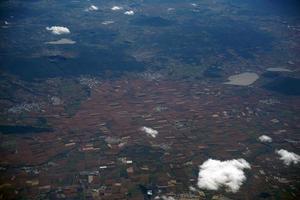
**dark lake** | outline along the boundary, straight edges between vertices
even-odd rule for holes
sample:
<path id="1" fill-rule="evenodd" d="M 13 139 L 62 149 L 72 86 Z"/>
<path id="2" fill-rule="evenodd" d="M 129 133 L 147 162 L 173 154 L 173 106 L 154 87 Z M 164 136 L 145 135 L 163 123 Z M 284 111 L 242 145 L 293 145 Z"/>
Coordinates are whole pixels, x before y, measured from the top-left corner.
<path id="1" fill-rule="evenodd" d="M 24 134 L 37 133 L 47 132 L 51 132 L 54 131 L 50 128 L 45 128 L 29 126 L 16 126 L 4 125 L 0 125 L 0 133 L 5 134 L 20 134 L 20 135 Z"/>
<path id="2" fill-rule="evenodd" d="M 299 78 L 285 77 L 282 77 L 278 78 L 263 86 L 268 90 L 274 91 L 285 95 L 300 95 L 300 80 Z"/>

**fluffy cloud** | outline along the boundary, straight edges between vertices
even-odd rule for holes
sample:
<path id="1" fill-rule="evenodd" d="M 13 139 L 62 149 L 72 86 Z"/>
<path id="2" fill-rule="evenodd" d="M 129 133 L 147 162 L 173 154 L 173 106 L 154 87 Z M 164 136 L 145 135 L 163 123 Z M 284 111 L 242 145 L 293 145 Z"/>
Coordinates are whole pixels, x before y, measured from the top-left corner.
<path id="1" fill-rule="evenodd" d="M 135 14 L 134 11 L 130 10 L 123 13 L 126 15 L 134 15 Z"/>
<path id="2" fill-rule="evenodd" d="M 57 26 L 53 26 L 51 27 L 46 27 L 46 30 L 53 32 L 51 33 L 57 35 L 65 34 L 69 34 L 70 32 L 70 31 L 67 27 Z"/>
<path id="3" fill-rule="evenodd" d="M 154 138 L 157 136 L 158 132 L 158 131 L 148 127 L 146 127 L 145 126 L 140 129 L 140 130 L 144 132 L 148 135 Z"/>
<path id="4" fill-rule="evenodd" d="M 94 5 L 91 5 L 90 7 L 85 10 L 88 11 L 97 11 L 98 9 L 98 7 Z"/>
<path id="5" fill-rule="evenodd" d="M 261 136 L 257 139 L 261 142 L 272 142 L 272 138 L 268 136 L 264 135 Z"/>
<path id="6" fill-rule="evenodd" d="M 119 6 L 118 6 L 114 6 L 110 9 L 114 11 L 122 10 L 124 8 Z"/>
<path id="7" fill-rule="evenodd" d="M 246 160 L 242 159 L 237 159 L 222 161 L 211 159 L 206 160 L 200 167 L 198 178 L 198 182 L 197 184 L 199 188 L 204 189 L 213 190 L 217 190 L 222 187 L 225 187 L 226 191 L 233 192 L 237 192 L 242 184 L 246 179 L 243 169 L 251 169 L 250 164 Z"/>
<path id="8" fill-rule="evenodd" d="M 280 160 L 282 160 L 283 161 L 285 165 L 290 165 L 291 163 L 296 164 L 300 162 L 300 156 L 292 152 L 286 151 L 288 150 L 281 149 L 280 150 L 276 150 L 276 153 L 280 156 Z"/>

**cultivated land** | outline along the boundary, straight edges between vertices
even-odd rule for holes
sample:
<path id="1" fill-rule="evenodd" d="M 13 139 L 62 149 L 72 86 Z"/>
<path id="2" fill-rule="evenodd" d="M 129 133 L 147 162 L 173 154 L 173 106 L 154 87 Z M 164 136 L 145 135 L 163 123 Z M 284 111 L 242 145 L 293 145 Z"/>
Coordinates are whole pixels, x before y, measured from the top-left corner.
<path id="1" fill-rule="evenodd" d="M 195 2 L 187 0 L 142 1 L 120 0 L 118 5 L 106 0 L 100 0 L 94 3 L 98 10 L 87 10 L 92 5 L 84 1 L 31 1 L 12 0 L 0 2 L 0 62 L 0 199 L 153 199 L 158 196 L 162 199 L 228 199 L 296 199 L 300 195 L 299 164 L 285 165 L 276 152 L 281 149 L 300 154 L 299 124 L 300 120 L 300 73 L 299 69 L 300 31 L 299 13 L 291 12 L 297 8 L 288 4 L 277 4 L 280 0 L 269 1 L 263 0 L 255 1 L 203 0 Z M 246 179 L 236 193 L 228 192 L 224 187 L 216 191 L 197 188 L 199 167 L 210 158 L 222 161 L 242 158 L 252 166 L 245 170 Z M 56 35 L 45 28 L 54 26 L 68 27 L 70 34 Z M 273 142 L 262 142 L 259 138 L 263 135 L 269 136 Z M 229 77 L 237 78 L 234 85 L 226 84 Z M 127 15 L 123 12 L 134 10 L 134 15 Z M 115 5 L 123 9 L 112 10 Z"/>
<path id="2" fill-rule="evenodd" d="M 39 116 L 47 119 L 47 126 L 53 128 L 52 132 L 39 133 L 23 135 L 5 134 L 1 136 L 2 184 L 9 184 L 10 189 L 21 189 L 20 194 L 28 196 L 65 196 L 69 198 L 91 195 L 103 199 L 121 199 L 128 198 L 139 199 L 143 197 L 141 186 L 153 190 L 157 196 L 161 189 L 165 194 L 172 193 L 177 195 L 185 193 L 189 194 L 189 186 L 196 187 L 198 166 L 210 157 L 223 160 L 242 157 L 251 163 L 252 169 L 247 174 L 247 180 L 238 193 L 225 195 L 247 199 L 253 199 L 262 193 L 277 194 L 281 198 L 289 196 L 291 198 L 298 193 L 297 167 L 291 166 L 287 169 L 274 153 L 275 149 L 283 148 L 297 151 L 299 144 L 297 139 L 299 104 L 298 97 L 277 96 L 275 100 L 272 94 L 260 88 L 233 86 L 221 84 L 213 84 L 201 81 L 175 81 L 164 78 L 150 81 L 146 79 L 129 76 L 114 80 L 97 82 L 90 91 L 90 96 L 82 101 L 73 115 L 66 114 L 64 105 L 44 106 L 42 112 L 27 112 L 24 122 Z M 258 142 L 257 138 L 264 133 L 273 137 L 273 144 L 265 144 Z M 150 137 L 139 129 L 144 126 L 150 127 L 158 131 L 156 138 Z M 212 195 L 223 193 L 204 191 L 208 200 Z"/>

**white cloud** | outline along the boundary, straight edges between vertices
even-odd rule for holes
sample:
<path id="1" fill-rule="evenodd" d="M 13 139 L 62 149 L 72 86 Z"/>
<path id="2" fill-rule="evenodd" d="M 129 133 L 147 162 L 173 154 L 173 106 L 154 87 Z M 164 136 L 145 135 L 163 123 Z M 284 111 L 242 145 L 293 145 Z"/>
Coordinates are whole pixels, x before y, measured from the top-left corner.
<path id="1" fill-rule="evenodd" d="M 279 156 L 280 154 L 280 160 L 282 160 L 283 161 L 285 165 L 290 165 L 291 163 L 296 164 L 300 162 L 300 156 L 292 152 L 286 151 L 288 150 L 281 149 L 280 150 L 276 150 L 276 152 Z"/>
<path id="2" fill-rule="evenodd" d="M 217 190 L 222 187 L 225 187 L 226 191 L 233 192 L 237 192 L 242 184 L 246 179 L 243 169 L 251 169 L 250 164 L 246 160 L 242 159 L 237 159 L 222 161 L 211 159 L 206 160 L 200 167 L 198 178 L 198 182 L 197 184 L 199 188 L 204 189 L 213 190 Z"/>
<path id="3" fill-rule="evenodd" d="M 46 27 L 46 30 L 53 32 L 51 33 L 57 35 L 65 34 L 69 34 L 70 32 L 70 31 L 67 27 L 57 26 L 53 26 L 51 27 Z"/>
<path id="4" fill-rule="evenodd" d="M 114 6 L 110 9 L 114 11 L 122 10 L 124 8 L 119 6 L 118 6 Z"/>
<path id="5" fill-rule="evenodd" d="M 126 15 L 134 15 L 135 14 L 134 11 L 130 10 L 123 13 Z"/>
<path id="6" fill-rule="evenodd" d="M 193 192 L 196 192 L 197 190 L 195 187 L 191 186 L 189 186 L 189 190 Z"/>
<path id="7" fill-rule="evenodd" d="M 140 129 L 140 130 L 146 133 L 148 133 L 146 134 L 154 138 L 157 136 L 158 132 L 158 131 L 148 127 L 146 127 L 145 126 Z"/>
<path id="8" fill-rule="evenodd" d="M 94 5 L 91 5 L 90 7 L 85 10 L 88 11 L 97 11 L 98 9 L 98 7 Z"/>
<path id="9" fill-rule="evenodd" d="M 272 138 L 268 136 L 264 135 L 261 136 L 257 139 L 261 142 L 272 142 Z"/>

